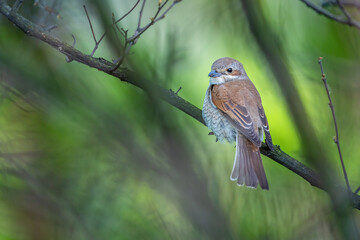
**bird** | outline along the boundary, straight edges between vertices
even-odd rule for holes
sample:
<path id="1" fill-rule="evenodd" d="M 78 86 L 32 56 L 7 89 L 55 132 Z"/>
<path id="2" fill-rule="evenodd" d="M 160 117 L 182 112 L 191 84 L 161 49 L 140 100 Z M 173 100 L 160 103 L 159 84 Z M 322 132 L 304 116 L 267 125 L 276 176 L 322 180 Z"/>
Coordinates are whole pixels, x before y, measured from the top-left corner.
<path id="1" fill-rule="evenodd" d="M 226 141 L 231 143 L 235 142 L 236 146 L 235 159 L 230 179 L 237 182 L 240 187 L 244 185 L 250 188 L 257 188 L 258 184 L 263 189 L 268 190 L 269 186 L 260 155 L 260 147 L 265 135 L 265 141 L 270 150 L 274 150 L 270 133 L 269 126 L 262 104 L 261 98 L 259 93 L 245 71 L 243 64 L 233 58 L 226 57 L 216 60 L 211 67 L 210 78 L 203 105 L 202 116 L 205 122 L 208 127 L 216 137 L 217 141 Z"/>

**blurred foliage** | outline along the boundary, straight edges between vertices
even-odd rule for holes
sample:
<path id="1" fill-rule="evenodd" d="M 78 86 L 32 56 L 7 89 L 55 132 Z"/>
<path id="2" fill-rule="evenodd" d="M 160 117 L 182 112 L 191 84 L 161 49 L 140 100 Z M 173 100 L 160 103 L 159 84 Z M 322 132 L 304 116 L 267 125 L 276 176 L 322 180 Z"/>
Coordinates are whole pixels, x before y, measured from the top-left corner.
<path id="1" fill-rule="evenodd" d="M 331 207 L 326 193 L 312 187 L 301 178 L 266 157 L 262 157 L 270 186 L 270 191 L 253 190 L 239 187 L 229 180 L 235 150 L 233 145 L 216 143 L 214 136 L 208 136 L 208 129 L 180 111 L 132 86 L 96 70 L 75 62 L 67 63 L 63 55 L 43 43 L 28 37 L 1 15 L 0 20 L 0 195 L 0 239 L 270 239 L 339 239 L 331 219 Z M 243 63 L 248 74 L 261 94 L 275 144 L 294 157 L 308 164 L 304 158 L 298 134 L 302 130 L 295 128 L 283 98 L 269 66 L 252 37 L 240 1 L 191 1 L 183 0 L 161 21 L 144 33 L 132 50 L 126 65 L 162 86 L 176 91 L 181 86 L 179 95 L 201 108 L 208 82 L 207 74 L 213 61 L 224 56 L 236 58 Z M 330 161 L 341 178 L 341 170 L 336 147 L 333 143 L 333 124 L 317 61 L 318 56 L 323 56 L 339 125 L 342 148 L 351 186 L 355 188 L 360 185 L 360 148 L 356 146 L 359 137 L 360 109 L 360 79 L 360 31 L 331 21 L 315 13 L 299 1 L 260 1 L 263 9 L 259 9 L 281 41 L 288 61 L 288 66 L 315 129 L 314 137 L 318 137 L 331 157 Z M 86 4 L 98 37 L 103 33 L 103 20 L 96 1 L 39 1 L 57 10 L 59 15 L 50 13 L 26 0 L 20 12 L 33 21 L 46 26 L 56 24 L 53 34 L 71 45 L 71 33 L 76 36 L 76 49 L 91 54 L 94 44 L 82 5 Z M 117 17 L 123 15 L 136 1 L 101 1 L 107 11 L 113 11 Z M 94 56 L 111 60 L 119 57 L 110 42 L 104 41 Z M 139 7 L 122 22 L 122 27 L 132 32 L 137 25 Z M 158 7 L 156 0 L 148 1 L 144 14 L 145 23 Z M 360 222 L 359 211 L 354 210 L 358 226 Z"/>

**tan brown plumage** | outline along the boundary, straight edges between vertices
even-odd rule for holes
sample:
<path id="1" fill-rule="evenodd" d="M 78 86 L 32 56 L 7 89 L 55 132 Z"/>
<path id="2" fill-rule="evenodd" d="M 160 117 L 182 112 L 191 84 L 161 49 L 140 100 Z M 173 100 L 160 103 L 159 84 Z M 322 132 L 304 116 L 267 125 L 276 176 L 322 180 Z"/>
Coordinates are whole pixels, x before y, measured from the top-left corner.
<path id="1" fill-rule="evenodd" d="M 259 94 L 255 87 L 248 77 L 241 63 L 231 58 L 223 58 L 214 62 L 212 66 L 212 70 L 209 75 L 211 77 L 210 84 L 205 97 L 203 111 L 203 117 L 208 127 L 212 130 L 219 140 L 225 139 L 230 142 L 236 141 L 236 150 L 234 166 L 231 176 L 231 180 L 236 180 L 239 185 L 244 185 L 255 188 L 259 183 L 262 189 L 268 189 L 268 184 L 260 155 L 259 148 L 265 134 L 267 144 L 272 150 L 272 142 L 269 130 L 269 127 Z"/>

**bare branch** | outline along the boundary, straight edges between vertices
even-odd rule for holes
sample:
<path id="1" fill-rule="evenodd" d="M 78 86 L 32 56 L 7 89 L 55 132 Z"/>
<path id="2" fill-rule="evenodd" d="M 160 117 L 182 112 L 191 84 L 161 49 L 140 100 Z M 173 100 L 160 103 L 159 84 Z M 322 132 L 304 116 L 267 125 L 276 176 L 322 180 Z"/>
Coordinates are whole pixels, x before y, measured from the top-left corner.
<path id="1" fill-rule="evenodd" d="M 356 2 L 346 1 L 342 1 L 342 5 L 344 6 L 353 7 L 359 9 L 360 9 L 360 3 Z"/>
<path id="2" fill-rule="evenodd" d="M 96 45 L 97 45 L 98 42 L 97 42 L 95 34 L 93 28 L 91 20 L 87 11 L 87 9 L 85 5 L 83 5 L 83 7 L 85 11 L 89 24 L 91 29 L 92 35 Z"/>
<path id="3" fill-rule="evenodd" d="M 165 10 L 163 14 L 154 21 L 154 23 L 158 21 L 163 19 L 164 17 L 165 19 L 165 16 L 171 9 L 172 8 L 178 3 L 180 2 L 179 0 L 177 1 L 175 0 L 171 6 L 167 9 Z"/>
<path id="4" fill-rule="evenodd" d="M 346 1 L 342 0 L 341 3 L 345 8 L 345 6 L 348 7 L 353 7 L 359 9 L 360 9 L 360 3 L 358 2 L 353 1 L 349 0 L 351 1 Z M 321 3 L 321 6 L 324 7 L 331 5 L 335 5 L 338 6 L 337 0 L 328 0 L 330 1 L 325 1 Z"/>
<path id="5" fill-rule="evenodd" d="M 47 27 L 46 26 L 46 31 L 50 32 L 58 27 L 57 25 L 51 25 Z"/>
<path id="6" fill-rule="evenodd" d="M 127 47 L 126 47 L 124 52 L 122 56 L 117 60 L 117 63 L 114 68 L 110 70 L 110 73 L 114 72 L 115 70 L 119 68 L 124 61 L 125 59 L 128 55 L 133 44 L 134 43 L 126 43 Z"/>
<path id="7" fill-rule="evenodd" d="M 125 36 L 125 35 L 122 29 L 120 29 L 116 22 L 114 13 L 112 13 L 112 20 L 115 31 L 116 33 L 116 29 L 124 38 Z"/>
<path id="8" fill-rule="evenodd" d="M 322 57 L 319 57 L 318 62 L 320 66 L 322 76 L 322 80 L 324 84 L 327 94 L 329 101 L 329 106 L 331 110 L 334 123 L 335 130 L 336 136 L 334 137 L 334 141 L 337 146 L 338 151 L 341 163 L 344 176 L 347 187 L 347 188 L 351 193 L 351 190 L 347 174 L 344 163 L 341 151 L 339 139 L 338 129 L 336 117 L 334 108 L 330 94 L 327 82 L 326 76 L 323 69 L 322 61 Z"/>
<path id="9" fill-rule="evenodd" d="M 91 22 L 87 11 L 85 6 L 84 4 L 84 8 L 89 22 L 93 37 L 94 37 L 95 45 L 95 46 L 90 55 L 91 56 L 93 56 L 98 48 L 100 44 L 105 37 L 107 33 L 108 29 L 107 28 L 98 41 L 96 39 Z M 136 7 L 140 1 L 141 0 L 138 0 L 131 9 L 127 12 L 121 17 L 119 19 L 115 20 L 114 14 L 112 14 L 113 22 L 111 26 L 116 26 L 116 28 L 118 28 L 117 23 L 118 23 L 130 14 Z M 127 42 L 127 38 L 126 37 L 125 42 Z M 123 47 L 126 48 L 126 47 L 127 46 Z M 121 31 L 120 32 L 121 34 Z M 123 35 L 124 37 L 124 34 Z"/>
<path id="10" fill-rule="evenodd" d="M 163 4 L 159 3 L 158 9 L 155 14 L 154 17 L 151 18 L 151 22 L 146 25 L 145 27 L 141 28 L 141 23 L 144 9 L 146 2 L 146 0 L 144 0 L 139 13 L 139 17 L 137 29 L 131 38 L 127 38 L 127 31 L 125 35 L 124 33 L 125 43 L 125 50 L 123 56 L 120 57 L 115 67 L 111 72 L 116 70 L 123 62 L 129 53 L 131 48 L 137 41 L 140 36 L 148 29 L 158 21 L 164 18 L 166 13 L 168 13 L 173 6 L 174 6 L 181 1 L 179 0 L 174 0 L 171 6 L 167 9 L 164 12 L 159 18 L 158 16 L 161 11 L 169 1 L 170 0 L 166 0 Z"/>
<path id="11" fill-rule="evenodd" d="M 143 0 L 143 4 L 142 5 L 139 13 L 139 17 L 137 29 L 138 31 L 140 29 L 141 23 L 143 12 L 146 2 L 146 0 Z"/>
<path id="12" fill-rule="evenodd" d="M 20 8 L 23 2 L 23 0 L 16 0 L 14 4 L 13 5 L 12 9 L 11 10 L 11 14 L 13 14 L 17 12 L 18 12 L 18 11 Z"/>
<path id="13" fill-rule="evenodd" d="M 129 15 L 136 7 L 140 1 L 141 0 L 138 0 L 135 4 L 130 10 L 117 20 L 116 19 L 115 24 L 119 23 L 119 22 Z"/>
<path id="14" fill-rule="evenodd" d="M 76 43 L 76 39 L 74 35 L 72 33 L 71 35 L 73 39 L 73 42 L 72 47 L 74 48 Z M 69 63 L 73 60 L 67 56 L 65 56 L 66 58 L 66 62 Z"/>
<path id="15" fill-rule="evenodd" d="M 70 58 L 89 67 L 97 69 L 113 76 L 124 82 L 126 82 L 152 94 L 153 95 L 162 99 L 171 105 L 203 124 L 205 124 L 203 119 L 201 110 L 177 95 L 172 91 L 166 90 L 155 83 L 148 80 L 125 68 L 117 69 L 111 72 L 114 67 L 114 64 L 106 60 L 92 57 L 81 52 L 67 44 L 57 39 L 45 32 L 41 30 L 41 28 L 18 14 L 10 15 L 11 8 L 6 4 L 0 0 L 0 13 L 6 17 L 27 35 L 35 38 L 48 44 Z M 275 146 L 275 148 L 272 152 L 264 143 L 260 149 L 262 154 L 277 162 L 304 179 L 312 185 L 324 190 L 325 192 L 330 190 L 324 187 L 318 174 L 318 173 L 285 153 L 279 147 Z M 360 196 L 353 194 L 351 196 L 353 207 L 360 210 Z"/>
<path id="16" fill-rule="evenodd" d="M 127 36 L 127 30 L 126 32 L 124 31 L 125 46 L 125 50 L 122 56 L 117 60 L 117 64 L 115 66 L 111 71 L 112 72 L 119 68 L 124 61 L 128 54 L 129 54 L 131 47 L 135 44 L 137 39 L 140 35 L 139 34 L 141 31 L 140 26 L 141 28 L 141 23 L 144 9 L 146 2 L 146 0 L 143 0 L 143 3 L 140 10 L 139 15 L 138 23 L 137 28 L 133 36 L 138 36 L 131 41 L 130 41 Z M 154 15 L 156 16 L 161 11 L 161 7 L 160 4 L 157 13 Z M 169 0 L 166 0 L 165 4 Z M 116 27 L 118 26 L 115 23 Z"/>
<path id="17" fill-rule="evenodd" d="M 354 193 L 357 194 L 360 190 L 360 186 L 359 186 Z"/>
<path id="18" fill-rule="evenodd" d="M 74 41 L 73 42 L 72 47 L 74 48 L 76 43 L 76 39 L 74 35 L 72 33 L 71 35 Z"/>
<path id="19" fill-rule="evenodd" d="M 340 0 L 336 0 L 337 4 L 346 17 L 348 22 L 350 23 L 352 22 L 352 18 L 350 14 L 344 7 Z"/>
<path id="20" fill-rule="evenodd" d="M 179 87 L 179 89 L 175 92 L 176 96 L 182 88 L 183 87 Z"/>
<path id="21" fill-rule="evenodd" d="M 360 30 L 360 22 L 356 21 L 351 18 L 349 19 L 345 19 L 336 15 L 333 14 L 321 7 L 315 4 L 308 0 L 299 0 L 301 1 L 307 5 L 308 7 L 312 9 L 316 12 L 328 18 L 340 23 L 355 27 L 356 28 Z"/>
<path id="22" fill-rule="evenodd" d="M 159 17 L 157 16 L 159 15 L 161 11 L 168 2 L 170 0 L 166 0 L 164 3 L 160 4 L 157 11 L 154 16 L 154 17 L 151 18 L 151 22 L 144 27 L 142 29 L 140 25 L 142 12 L 140 12 L 139 19 L 138 27 L 135 33 L 132 37 L 128 39 L 128 42 L 132 42 L 136 43 L 137 39 L 148 29 L 157 22 L 162 19 L 163 19 L 170 9 L 174 7 L 174 6 L 181 1 L 177 0 L 174 0 L 172 4 L 169 8 L 165 10 L 163 14 Z"/>

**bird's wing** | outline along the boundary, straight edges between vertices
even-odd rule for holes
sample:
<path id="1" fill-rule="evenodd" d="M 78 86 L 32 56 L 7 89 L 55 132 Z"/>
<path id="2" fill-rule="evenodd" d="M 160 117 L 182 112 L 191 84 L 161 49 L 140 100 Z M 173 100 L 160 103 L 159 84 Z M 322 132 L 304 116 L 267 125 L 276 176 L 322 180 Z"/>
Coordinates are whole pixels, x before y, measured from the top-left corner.
<path id="1" fill-rule="evenodd" d="M 269 129 L 269 125 L 263 108 L 261 104 L 259 107 L 258 105 L 258 110 L 261 121 L 263 128 L 265 134 L 266 142 L 269 148 L 272 150 L 274 149 L 272 142 L 272 140 Z"/>
<path id="2" fill-rule="evenodd" d="M 220 85 L 213 85 L 211 89 L 211 96 L 213 104 L 225 114 L 231 121 L 236 127 L 239 131 L 243 135 L 257 146 L 261 147 L 261 141 L 259 137 L 258 132 L 254 127 L 254 124 L 252 120 L 248 111 L 246 101 L 244 95 L 239 92 L 233 95 L 237 96 L 233 96 L 232 91 L 236 91 L 239 89 L 230 89 L 230 87 L 225 84 Z"/>

